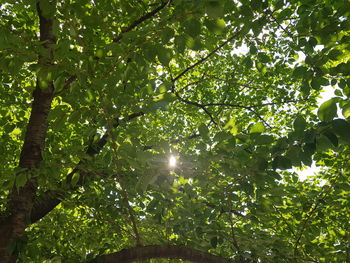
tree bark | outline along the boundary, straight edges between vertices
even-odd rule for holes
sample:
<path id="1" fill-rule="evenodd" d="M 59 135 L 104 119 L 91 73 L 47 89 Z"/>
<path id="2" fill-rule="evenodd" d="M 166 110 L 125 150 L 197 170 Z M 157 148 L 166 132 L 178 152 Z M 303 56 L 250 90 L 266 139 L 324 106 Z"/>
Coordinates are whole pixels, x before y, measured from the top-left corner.
<path id="1" fill-rule="evenodd" d="M 8 196 L 8 203 L 6 211 L 0 215 L 0 263 L 15 262 L 16 257 L 9 247 L 15 248 L 15 242 L 23 236 L 25 230 L 28 225 L 31 211 L 36 190 L 36 179 L 33 173 L 39 166 L 42 161 L 42 153 L 44 146 L 48 124 L 48 115 L 51 107 L 51 103 L 54 95 L 54 89 L 52 81 L 48 82 L 46 87 L 41 87 L 39 78 L 33 93 L 33 99 L 30 118 L 27 127 L 19 161 L 19 167 L 25 169 L 21 172 L 26 174 L 28 180 L 24 186 L 19 188 L 15 186 Z M 39 55 L 38 62 L 43 68 L 48 67 L 53 64 L 52 46 L 56 43 L 52 32 L 53 18 L 44 17 L 43 11 L 40 7 L 40 3 L 37 3 L 37 10 L 40 22 L 40 40 L 46 52 L 43 54 Z"/>
<path id="2" fill-rule="evenodd" d="M 102 256 L 89 262 L 92 263 L 129 263 L 143 260 L 159 258 L 175 259 L 179 259 L 199 263 L 248 263 L 248 261 L 239 261 L 227 259 L 205 252 L 183 246 L 159 245 L 151 245 L 153 246 L 133 247 L 135 248 L 124 249 L 118 252 Z"/>

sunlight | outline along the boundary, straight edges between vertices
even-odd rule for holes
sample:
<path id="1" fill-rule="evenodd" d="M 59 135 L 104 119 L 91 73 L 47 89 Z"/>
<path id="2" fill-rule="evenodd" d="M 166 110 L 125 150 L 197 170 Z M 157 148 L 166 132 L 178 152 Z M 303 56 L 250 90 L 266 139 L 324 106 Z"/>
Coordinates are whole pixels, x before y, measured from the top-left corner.
<path id="1" fill-rule="evenodd" d="M 306 166 L 301 169 L 293 169 L 298 175 L 300 180 L 302 181 L 306 180 L 306 179 L 316 175 L 320 170 L 320 167 L 317 167 L 315 162 L 314 161 L 310 167 Z"/>
<path id="2" fill-rule="evenodd" d="M 177 160 L 175 156 L 171 155 L 169 159 L 169 166 L 172 167 L 176 167 Z"/>

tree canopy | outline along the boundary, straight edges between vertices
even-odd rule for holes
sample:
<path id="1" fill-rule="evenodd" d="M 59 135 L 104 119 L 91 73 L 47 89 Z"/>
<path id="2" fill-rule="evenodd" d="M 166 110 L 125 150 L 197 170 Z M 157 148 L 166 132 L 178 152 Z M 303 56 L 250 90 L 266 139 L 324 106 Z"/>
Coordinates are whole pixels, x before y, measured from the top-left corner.
<path id="1" fill-rule="evenodd" d="M 23 1 L 9 0 L 0 4 L 0 137 L 0 262 L 206 262 L 210 263 L 305 262 L 350 262 L 350 161 L 349 157 L 350 131 L 350 2 L 346 0 L 231 0 L 33 0 Z M 314 164 L 320 167 L 318 174 L 303 180 L 299 178 L 297 171 Z M 317 99 L 327 85 L 334 90 L 334 95 L 318 106 Z"/>

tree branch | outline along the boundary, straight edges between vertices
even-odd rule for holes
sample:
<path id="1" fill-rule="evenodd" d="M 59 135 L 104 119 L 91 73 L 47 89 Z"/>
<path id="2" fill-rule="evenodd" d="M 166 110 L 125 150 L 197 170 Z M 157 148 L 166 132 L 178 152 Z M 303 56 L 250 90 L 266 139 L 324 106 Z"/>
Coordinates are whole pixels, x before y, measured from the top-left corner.
<path id="1" fill-rule="evenodd" d="M 273 13 L 276 11 L 272 11 L 269 9 L 266 10 L 267 13 L 278 26 L 281 30 L 293 40 L 295 41 L 296 40 L 294 36 L 282 26 L 274 16 Z"/>
<path id="2" fill-rule="evenodd" d="M 205 56 L 193 64 L 188 67 L 180 73 L 174 78 L 172 80 L 174 83 L 187 73 L 187 72 L 191 70 L 197 66 L 201 64 L 207 60 L 212 56 L 218 51 L 225 46 L 234 39 L 240 34 L 240 31 L 238 31 L 230 37 Z"/>
<path id="3" fill-rule="evenodd" d="M 66 81 L 61 91 L 57 92 L 55 92 L 55 94 L 56 96 L 61 94 L 68 89 L 73 82 L 77 79 L 77 76 L 75 75 L 73 75 L 69 77 Z"/>
<path id="4" fill-rule="evenodd" d="M 43 217 L 52 210 L 66 197 L 67 193 L 66 185 L 71 190 L 75 190 L 84 183 L 85 178 L 89 177 L 89 173 L 82 171 L 77 167 L 72 170 L 72 172 L 68 174 L 61 191 L 57 190 L 49 190 L 37 197 L 34 201 L 33 208 L 30 216 L 31 224 L 37 221 Z M 87 147 L 86 154 L 90 156 L 93 156 L 99 153 L 106 144 L 109 137 L 109 131 L 106 131 L 96 144 L 91 144 Z M 127 122 L 145 114 L 143 112 L 139 112 L 131 114 L 123 119 L 115 119 L 115 124 L 114 122 L 113 128 L 117 128 L 122 122 Z M 78 172 L 80 172 L 79 181 L 74 185 L 71 184 L 72 179 L 73 175 Z M 81 164 L 83 160 L 79 163 Z"/>
<path id="5" fill-rule="evenodd" d="M 129 202 L 128 194 L 124 186 L 120 187 L 122 188 L 121 190 L 125 205 L 126 205 L 129 215 L 130 221 L 131 219 L 132 228 L 134 232 L 135 236 L 136 246 L 138 247 L 142 246 L 142 243 L 140 235 L 138 229 L 137 225 L 134 211 L 132 207 Z"/>
<path id="6" fill-rule="evenodd" d="M 224 106 L 236 108 L 246 109 L 254 113 L 260 120 L 264 122 L 264 123 L 267 127 L 271 128 L 271 127 L 262 117 L 254 108 L 264 106 L 276 104 L 278 103 L 268 103 L 259 105 L 247 106 L 237 104 L 223 103 L 213 103 L 201 104 L 197 102 L 195 102 L 182 98 L 175 88 L 175 85 L 173 85 L 172 91 L 179 100 L 187 104 L 191 105 L 196 106 L 204 110 L 204 111 L 209 117 L 214 124 L 217 124 L 214 119 L 212 115 L 206 108 L 206 107 L 213 106 Z"/>
<path id="7" fill-rule="evenodd" d="M 118 252 L 102 256 L 90 262 L 91 263 L 129 263 L 143 260 L 159 258 L 176 259 L 180 259 L 200 263 L 248 263 L 248 260 L 239 260 L 241 261 L 227 259 L 205 252 L 183 246 L 159 245 L 153 245 L 151 246 L 147 246 L 125 249 Z"/>
<path id="8" fill-rule="evenodd" d="M 296 238 L 296 237 L 295 233 L 293 229 L 286 219 L 281 211 L 273 204 L 272 205 L 272 206 L 275 210 L 280 216 L 280 217 L 287 227 L 288 229 L 295 238 Z"/>
<path id="9" fill-rule="evenodd" d="M 206 108 L 206 106 L 199 103 L 195 102 L 182 98 L 176 90 L 174 84 L 172 89 L 176 97 L 181 101 L 187 104 L 199 107 L 200 108 L 206 113 L 214 124 L 217 124 L 214 119 L 212 115 Z"/>
<path id="10" fill-rule="evenodd" d="M 332 190 L 332 186 L 325 185 L 321 192 L 320 192 L 318 196 L 306 215 L 306 219 L 305 217 L 300 224 L 302 226 L 301 227 L 297 236 L 296 234 L 296 239 L 294 245 L 294 257 L 298 257 L 298 250 L 299 244 L 303 235 L 304 235 L 304 231 L 305 231 L 309 222 L 315 213 L 322 202 Z M 339 175 L 333 178 L 334 182 L 339 176 Z"/>
<path id="11" fill-rule="evenodd" d="M 226 83 L 229 84 L 240 86 L 244 88 L 246 88 L 256 90 L 260 90 L 260 88 L 252 86 L 249 84 L 237 82 L 236 81 L 226 80 L 222 78 L 217 77 L 209 74 L 205 74 L 205 76 L 209 77 L 209 79 L 213 79 L 221 81 Z"/>
<path id="12" fill-rule="evenodd" d="M 123 38 L 123 34 L 131 31 L 135 28 L 140 24 L 145 21 L 153 17 L 154 16 L 164 8 L 170 1 L 170 0 L 166 1 L 164 1 L 160 6 L 150 12 L 146 13 L 145 15 L 134 21 L 131 25 L 124 29 L 123 29 L 121 33 L 113 39 L 113 42 L 117 43 L 118 42 Z"/>

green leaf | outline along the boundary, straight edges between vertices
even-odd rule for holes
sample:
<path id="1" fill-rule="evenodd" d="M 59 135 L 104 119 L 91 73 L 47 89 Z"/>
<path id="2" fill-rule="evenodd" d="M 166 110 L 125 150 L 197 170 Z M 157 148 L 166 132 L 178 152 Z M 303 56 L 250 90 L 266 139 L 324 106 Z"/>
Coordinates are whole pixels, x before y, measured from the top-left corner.
<path id="1" fill-rule="evenodd" d="M 78 111 L 74 111 L 71 115 L 70 113 L 69 120 L 71 123 L 75 123 L 78 122 L 81 117 L 81 111 L 77 110 Z"/>
<path id="2" fill-rule="evenodd" d="M 300 134 L 300 133 L 304 131 L 306 127 L 306 123 L 305 119 L 301 116 L 299 115 L 294 121 L 293 123 L 294 129 L 296 132 Z"/>
<path id="3" fill-rule="evenodd" d="M 166 48 L 160 47 L 158 47 L 157 50 L 157 56 L 159 60 L 164 66 L 168 66 L 170 61 L 172 58 L 172 54 L 170 50 Z"/>
<path id="4" fill-rule="evenodd" d="M 283 20 L 287 17 L 289 17 L 292 13 L 294 11 L 290 10 L 292 9 L 286 8 L 284 9 L 278 14 L 277 19 L 279 20 Z"/>
<path id="5" fill-rule="evenodd" d="M 310 89 L 311 89 L 310 85 L 306 82 L 305 82 L 301 85 L 300 90 L 304 96 L 308 96 L 310 93 Z"/>
<path id="6" fill-rule="evenodd" d="M 153 154 L 151 152 L 147 151 L 145 151 L 141 150 L 137 152 L 136 156 L 139 162 L 140 161 L 142 163 L 147 163 L 151 161 L 153 157 Z"/>
<path id="7" fill-rule="evenodd" d="M 248 195 L 252 195 L 254 192 L 254 187 L 251 183 L 243 182 L 242 181 L 241 186 L 244 192 L 248 194 Z"/>
<path id="8" fill-rule="evenodd" d="M 291 160 L 284 156 L 278 156 L 273 160 L 272 166 L 275 170 L 276 168 L 284 170 L 292 168 L 292 164 Z"/>
<path id="9" fill-rule="evenodd" d="M 258 145 L 267 145 L 272 144 L 275 140 L 273 136 L 269 135 L 257 135 L 258 136 L 254 136 L 255 143 Z M 252 135 L 256 135 L 257 134 L 253 133 Z"/>
<path id="10" fill-rule="evenodd" d="M 218 133 L 214 136 L 214 141 L 219 142 L 221 142 L 225 140 L 233 138 L 232 134 L 229 133 L 224 131 L 222 131 Z"/>
<path id="11" fill-rule="evenodd" d="M 336 119 L 331 122 L 332 127 L 334 131 L 340 138 L 348 143 L 350 143 L 350 123 L 347 121 L 343 119 Z"/>
<path id="12" fill-rule="evenodd" d="M 167 27 L 162 31 L 161 35 L 162 41 L 163 44 L 167 44 L 174 36 L 175 35 L 175 31 L 171 28 L 169 27 Z"/>
<path id="13" fill-rule="evenodd" d="M 47 88 L 49 84 L 48 81 L 44 80 L 39 80 L 39 87 L 42 89 L 46 89 Z"/>
<path id="14" fill-rule="evenodd" d="M 140 178 L 135 187 L 141 192 L 142 192 L 146 191 L 147 187 L 151 184 L 155 182 L 155 181 L 160 175 L 160 171 L 152 171 L 146 170 Z"/>
<path id="15" fill-rule="evenodd" d="M 216 248 L 218 243 L 218 239 L 215 235 L 215 237 L 213 237 L 210 239 L 210 243 L 213 248 Z"/>
<path id="16" fill-rule="evenodd" d="M 63 89 L 65 82 L 65 78 L 63 76 L 59 76 L 54 82 L 53 84 L 54 84 L 55 91 L 56 93 L 61 91 Z"/>
<path id="17" fill-rule="evenodd" d="M 327 79 L 320 77 L 314 77 L 311 82 L 311 87 L 315 90 L 320 90 L 321 86 L 325 86 L 329 85 L 329 81 Z"/>
<path id="18" fill-rule="evenodd" d="M 81 175 L 77 172 L 73 174 L 71 181 L 71 185 L 74 186 L 78 183 L 80 176 Z"/>
<path id="19" fill-rule="evenodd" d="M 198 129 L 200 134 L 203 138 L 207 140 L 208 139 L 209 139 L 209 131 L 208 127 L 204 124 L 201 124 Z"/>
<path id="20" fill-rule="evenodd" d="M 320 120 L 323 121 L 330 121 L 337 116 L 337 109 L 336 100 L 333 98 L 329 100 L 321 104 L 321 105 L 318 110 L 317 114 Z"/>
<path id="21" fill-rule="evenodd" d="M 104 53 L 102 49 L 98 49 L 95 54 L 96 57 L 101 58 L 103 57 Z"/>
<path id="22" fill-rule="evenodd" d="M 16 136 L 21 134 L 21 129 L 17 128 L 16 128 L 12 130 L 11 134 Z"/>
<path id="23" fill-rule="evenodd" d="M 263 123 L 261 122 L 255 124 L 250 128 L 249 133 L 253 134 L 251 133 L 261 133 L 265 131 L 265 128 Z"/>
<path id="24" fill-rule="evenodd" d="M 300 67 L 296 67 L 293 72 L 293 76 L 299 78 L 303 78 L 307 71 L 307 68 L 304 66 L 298 66 Z"/>
<path id="25" fill-rule="evenodd" d="M 154 61 L 156 56 L 157 56 L 157 47 L 153 45 L 149 44 L 146 44 L 143 49 L 144 55 L 146 59 L 150 62 L 153 62 Z"/>
<path id="26" fill-rule="evenodd" d="M 147 209 L 148 212 L 153 212 L 159 204 L 159 200 L 155 199 L 154 199 L 148 204 Z"/>
<path id="27" fill-rule="evenodd" d="M 219 1 L 210 1 L 206 3 L 206 13 L 207 13 L 209 17 L 214 18 L 218 18 L 223 16 L 224 12 L 223 6 L 221 5 Z"/>
<path id="28" fill-rule="evenodd" d="M 216 19 L 214 20 L 210 19 L 206 19 L 204 23 L 206 27 L 207 27 L 209 31 L 214 33 L 217 34 L 222 33 L 226 25 L 225 22 L 225 20 L 221 19 Z"/>
<path id="29" fill-rule="evenodd" d="M 303 164 L 308 165 L 306 166 L 311 166 L 312 164 L 312 154 L 309 154 L 311 153 L 305 151 L 301 151 L 300 154 L 301 162 L 302 160 Z"/>
<path id="30" fill-rule="evenodd" d="M 301 162 L 301 159 L 300 154 L 301 150 L 300 147 L 296 146 L 292 146 L 287 152 L 286 154 L 286 158 L 290 160 L 293 166 L 300 166 Z"/>
<path id="31" fill-rule="evenodd" d="M 187 21 L 186 21 L 185 25 L 186 29 L 186 33 L 192 37 L 195 38 L 200 34 L 201 30 L 201 24 L 198 19 L 192 19 Z"/>
<path id="32" fill-rule="evenodd" d="M 338 139 L 336 135 L 334 133 L 330 132 L 325 132 L 325 134 L 324 134 L 332 143 L 336 148 L 338 145 Z"/>
<path id="33" fill-rule="evenodd" d="M 304 137 L 304 141 L 307 143 L 314 143 L 315 138 L 316 134 L 315 130 L 307 130 L 305 133 Z"/>
<path id="34" fill-rule="evenodd" d="M 4 1 L 0 8 L 0 168 L 0 212 L 7 209 L 0 230 L 16 230 L 11 222 L 30 228 L 23 237 L 10 244 L 5 240 L 2 245 L 12 248 L 13 258 L 27 262 L 81 262 L 128 247 L 135 241 L 127 223 L 130 207 L 146 244 L 180 243 L 237 261 L 283 262 L 291 258 L 289 241 L 295 239 L 290 230 L 303 226 L 303 221 L 308 220 L 299 242 L 295 260 L 316 258 L 321 262 L 345 262 L 347 231 L 350 183 L 347 169 L 350 152 L 350 116 L 350 23 L 349 18 L 350 2 L 342 0 L 237 0 L 192 0 L 74 1 L 31 0 L 27 1 Z M 33 174 L 34 198 L 54 191 L 61 202 L 56 209 L 31 227 L 26 216 L 7 221 L 23 207 L 13 205 L 17 198 L 16 188 L 23 192 Z M 330 81 L 335 92 L 334 100 L 321 106 L 318 113 L 320 119 L 313 113 L 318 98 Z M 292 167 L 315 164 L 323 169 L 302 183 Z M 68 168 L 78 166 L 86 175 L 86 179 L 72 174 L 69 187 L 63 184 Z M 232 216 L 235 234 L 241 249 L 230 254 L 230 221 Z M 179 159 L 177 167 L 169 167 L 168 159 L 171 152 Z M 64 83 L 71 76 L 78 78 L 63 93 Z M 338 105 L 345 116 L 343 120 L 335 118 Z M 317 200 L 321 201 L 319 208 L 307 219 Z M 212 123 L 203 108 L 212 113 L 216 123 Z M 40 210 L 40 202 L 33 206 L 33 216 Z M 31 168 L 20 171 L 16 170 L 18 164 Z M 34 134 L 34 142 L 24 136 Z M 322 197 L 329 184 L 332 188 Z M 70 191 L 66 197 L 58 194 Z M 281 24 L 287 31 L 282 33 Z"/>
<path id="35" fill-rule="evenodd" d="M 194 50 L 200 50 L 202 48 L 202 44 L 200 38 L 193 38 L 189 36 L 188 36 L 186 40 L 186 46 L 191 49 Z"/>
<path id="36" fill-rule="evenodd" d="M 7 190 L 11 191 L 14 185 L 15 181 L 13 180 L 4 180 L 1 186 L 3 190 Z"/>
<path id="37" fill-rule="evenodd" d="M 182 35 L 180 36 L 175 36 L 175 45 L 177 49 L 177 50 L 179 53 L 183 53 L 186 47 L 186 37 Z"/>
<path id="38" fill-rule="evenodd" d="M 350 119 L 350 103 L 348 103 L 343 106 L 342 107 L 342 112 L 343 116 L 347 119 Z"/>
<path id="39" fill-rule="evenodd" d="M 337 49 L 332 49 L 328 54 L 328 58 L 332 60 L 338 60 L 341 55 L 342 55 L 342 51 L 341 51 Z"/>
<path id="40" fill-rule="evenodd" d="M 327 136 L 323 135 L 320 135 L 316 140 L 316 144 L 317 150 L 324 151 L 332 147 L 333 144 L 332 143 Z"/>
<path id="41" fill-rule="evenodd" d="M 335 95 L 341 97 L 343 96 L 343 94 L 341 90 L 337 89 L 334 91 L 334 93 Z"/>
<path id="42" fill-rule="evenodd" d="M 265 53 L 262 52 L 258 53 L 258 59 L 263 63 L 268 63 L 270 61 L 270 57 Z"/>
<path id="43" fill-rule="evenodd" d="M 269 172 L 268 170 L 268 175 L 277 180 L 281 180 L 281 175 L 275 171 L 270 170 Z"/>
<path id="44" fill-rule="evenodd" d="M 246 57 L 243 62 L 243 63 L 247 69 L 251 69 L 254 65 L 253 62 L 250 57 Z"/>

